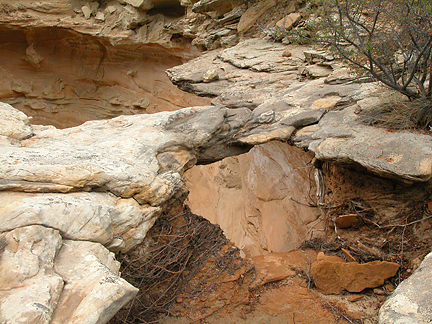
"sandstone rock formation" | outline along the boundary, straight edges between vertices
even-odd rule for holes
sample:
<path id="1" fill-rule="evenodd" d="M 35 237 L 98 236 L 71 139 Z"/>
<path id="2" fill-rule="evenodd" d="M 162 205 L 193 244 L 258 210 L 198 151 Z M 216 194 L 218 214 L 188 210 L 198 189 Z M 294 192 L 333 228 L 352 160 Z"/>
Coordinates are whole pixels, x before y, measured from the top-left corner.
<path id="1" fill-rule="evenodd" d="M 243 143 L 242 138 L 247 138 L 262 125 L 263 131 L 258 137 L 264 141 L 274 139 L 274 130 L 268 130 L 266 120 L 254 120 L 251 128 L 252 113 L 247 109 L 232 110 L 224 107 L 197 107 L 151 115 L 122 116 L 113 119 L 88 122 L 76 127 L 61 130 L 51 127 L 28 125 L 28 119 L 9 105 L 3 104 L 2 124 L 9 122 L 16 126 L 14 132 L 4 131 L 0 147 L 1 206 L 0 221 L 1 226 L 3 258 L 11 254 L 11 262 L 2 262 L 2 272 L 7 283 L 2 306 L 11 310 L 2 314 L 2 321 L 14 321 L 18 318 L 35 318 L 43 316 L 46 322 L 81 323 L 84 316 L 89 323 L 104 323 L 137 292 L 118 277 L 118 263 L 114 262 L 109 251 L 126 251 L 141 242 L 155 218 L 175 200 L 184 196 L 182 173 L 196 163 L 212 161 L 247 151 L 251 146 Z M 20 275 L 9 280 L 6 274 L 13 263 L 18 262 L 20 254 L 31 253 L 32 258 L 47 259 L 41 272 L 39 262 L 21 264 Z M 31 291 L 37 291 L 37 307 L 26 316 L 22 313 L 26 308 L 9 308 L 21 294 L 32 296 Z M 23 238 L 22 251 L 16 256 L 19 234 L 27 228 L 38 230 L 30 239 Z M 73 247 L 79 249 L 83 265 L 70 257 Z M 101 264 L 111 269 L 109 273 L 92 271 Z M 30 276 L 29 290 L 22 291 L 23 282 Z M 45 281 L 53 282 L 43 291 L 37 285 L 46 285 Z M 35 242 L 45 242 L 40 248 L 34 248 Z M 38 272 L 41 279 L 36 284 L 33 280 Z M 100 297 L 98 302 L 93 302 L 95 294 Z"/>
<path id="2" fill-rule="evenodd" d="M 140 242 L 156 217 L 175 200 L 185 196 L 183 172 L 197 163 L 207 163 L 248 151 L 252 146 L 276 140 L 289 140 L 294 132 L 293 142 L 314 151 L 319 158 L 361 164 L 371 171 L 386 176 L 396 176 L 405 180 L 424 181 L 430 179 L 430 137 L 426 135 L 415 136 L 407 132 L 388 133 L 384 130 L 361 125 L 356 118 L 355 109 L 357 104 L 367 109 L 367 97 L 378 88 L 375 84 L 345 83 L 337 86 L 325 83 L 325 78 L 304 82 L 293 81 L 299 72 L 286 64 L 281 46 L 254 40 L 222 52 L 210 53 L 193 63 L 198 68 L 206 66 L 205 70 L 193 72 L 188 65 L 170 71 L 170 77 L 184 88 L 205 90 L 217 94 L 213 102 L 219 101 L 237 109 L 215 106 L 197 107 L 151 115 L 122 116 L 113 119 L 88 122 L 76 127 L 62 130 L 53 127 L 29 126 L 27 118 L 8 105 L 2 105 L 2 124 L 14 123 L 14 129 L 2 131 L 0 165 L 2 210 L 1 231 L 6 235 L 31 226 L 38 226 L 49 230 L 47 242 L 53 241 L 50 262 L 55 264 L 70 240 L 91 242 L 81 248 L 83 255 L 95 255 L 93 246 L 114 251 L 125 251 Z M 71 315 L 61 305 L 70 310 L 69 298 L 78 294 L 87 300 L 92 300 L 92 292 L 99 291 L 97 286 L 89 292 L 82 285 L 72 283 L 88 275 L 78 275 L 69 281 L 66 274 L 75 269 L 71 264 L 49 270 L 52 286 L 38 297 L 42 306 L 36 312 L 46 308 L 47 321 L 58 316 L 72 323 L 80 322 L 84 310 L 77 306 Z M 134 295 L 134 290 L 119 279 L 103 279 L 113 285 L 110 291 L 117 291 L 116 296 L 105 294 L 101 305 L 110 305 L 109 310 L 113 312 Z M 219 70 L 219 79 L 201 83 L 201 78 L 210 68 Z M 233 88 L 239 94 L 251 94 L 251 101 L 244 107 L 234 96 Z M 91 322 L 105 322 L 113 313 L 94 312 L 98 314 Z M 370 135 L 374 132 L 375 136 L 386 134 L 385 142 L 373 144 Z M 259 78 L 263 80 L 268 71 L 272 71 L 271 83 L 256 83 Z M 326 112 L 328 108 L 346 104 L 350 106 L 340 111 Z M 109 266 L 107 257 L 97 257 L 101 263 L 117 271 L 115 266 Z M 245 44 L 256 48 L 256 55 L 247 54 Z M 410 142 L 410 148 L 397 148 L 401 140 Z M 357 142 L 368 138 L 370 145 L 359 148 Z M 6 292 L 12 296 L 21 292 L 15 286 Z M 16 313 L 5 313 L 5 320 L 14 320 Z M 234 75 L 239 80 L 229 90 Z M 232 185 L 238 188 L 238 181 L 234 177 Z M 300 60 L 300 51 L 291 59 Z M 209 60 L 213 62 L 200 65 L 201 60 Z M 69 282 L 62 291 L 63 282 Z M 288 78 L 284 87 L 279 86 Z M 273 56 L 276 62 L 268 62 Z M 305 222 L 314 222 L 315 217 Z M 262 192 L 259 197 L 266 200 Z M 9 242 L 5 247 L 11 249 Z"/>
<path id="3" fill-rule="evenodd" d="M 359 165 L 378 175 L 410 181 L 429 181 L 432 174 L 432 141 L 429 135 L 401 131 L 393 132 L 360 124 L 356 112 L 360 109 L 372 109 L 384 91 L 376 83 L 362 83 L 326 53 L 308 51 L 302 46 L 285 46 L 264 40 L 247 40 L 227 49 L 240 41 L 238 33 L 253 33 L 254 26 L 264 15 L 282 4 L 290 8 L 274 17 L 278 20 L 295 11 L 298 2 L 265 0 L 248 4 L 243 1 L 211 0 L 192 1 L 186 0 L 34 1 L 20 1 L 0 3 L 0 53 L 7 64 L 0 71 L 0 98 L 25 112 L 27 116 L 6 103 L 0 105 L 0 323 L 106 323 L 114 313 L 136 294 L 136 289 L 119 277 L 119 263 L 114 260 L 113 252 L 127 252 L 142 241 L 155 220 L 176 201 L 184 201 L 186 192 L 184 172 L 196 164 L 206 164 L 249 151 L 255 145 L 265 144 L 254 149 L 249 156 L 221 162 L 215 169 L 212 181 L 223 173 L 223 186 L 214 199 L 235 194 L 251 206 L 237 208 L 243 216 L 241 227 L 231 226 L 248 255 L 295 247 L 316 228 L 319 215 L 314 208 L 298 198 L 310 190 L 314 195 L 314 185 L 310 184 L 298 192 L 284 186 L 293 179 L 304 183 L 308 168 L 304 156 L 294 163 L 306 169 L 295 170 L 284 163 L 286 156 L 271 162 L 271 156 L 286 154 L 287 145 L 271 141 L 289 142 L 314 153 L 318 159 Z M 213 106 L 208 106 L 209 99 L 183 93 L 169 83 L 162 71 L 196 55 L 198 49 L 216 49 L 186 64 L 169 70 L 168 77 L 180 88 L 201 96 L 211 97 Z M 295 221 L 290 217 L 273 223 L 269 215 L 286 212 L 294 217 L 303 214 Z M 280 169 L 278 173 L 262 173 L 266 166 Z M 246 182 L 236 172 L 248 175 Z M 147 115 L 162 110 L 178 110 Z M 48 123 L 59 127 L 35 125 Z M 281 180 L 269 191 L 275 180 Z M 252 242 L 258 237 L 259 245 Z M 236 161 L 246 161 L 240 166 Z"/>
<path id="4" fill-rule="evenodd" d="M 251 39 L 228 49 L 211 52 L 180 66 L 168 70 L 169 78 L 181 88 L 196 94 L 210 96 L 213 104 L 231 107 L 247 107 L 253 111 L 253 120 L 267 120 L 274 139 L 284 140 L 291 137 L 290 129 L 298 129 L 291 140 L 296 146 L 305 148 L 314 153 L 318 159 L 357 164 L 381 176 L 414 181 L 429 181 L 432 175 L 431 136 L 404 131 L 390 131 L 385 129 L 363 125 L 356 112 L 373 108 L 387 92 L 378 83 L 353 82 L 345 75 L 341 75 L 339 65 L 330 61 L 327 65 L 333 68 L 338 77 L 335 81 L 334 74 L 305 82 L 301 80 L 306 66 L 303 47 L 295 46 L 287 46 L 256 39 Z M 211 82 L 203 82 L 202 77 L 209 69 L 219 71 L 219 79 Z M 263 140 L 258 133 L 238 139 L 243 143 L 258 144 Z M 292 55 L 288 58 L 282 54 L 289 48 Z"/>
<path id="5" fill-rule="evenodd" d="M 202 215 L 212 222 L 221 226 L 226 236 L 242 249 L 245 256 L 254 256 L 272 252 L 290 251 L 297 248 L 304 240 L 319 236 L 324 224 L 317 219 L 322 215 L 316 203 L 316 193 L 314 177 L 314 168 L 310 163 L 312 158 L 300 149 L 291 146 L 287 144 L 274 141 L 254 147 L 249 153 L 235 157 L 231 157 L 209 165 L 200 165 L 189 170 L 184 174 L 191 192 L 188 196 L 187 203 L 195 213 Z"/>
<path id="6" fill-rule="evenodd" d="M 431 269 L 432 254 L 428 254 L 421 264 L 411 276 L 400 284 L 380 309 L 379 322 L 380 324 L 407 323 L 420 324 L 430 322 L 431 314 L 430 304 L 431 296 L 431 290 L 429 287 L 431 280 Z"/>
<path id="7" fill-rule="evenodd" d="M 316 262 L 312 263 L 311 274 L 318 289 L 322 290 L 326 294 L 337 294 L 344 290 L 351 292 L 359 292 L 367 288 L 374 288 L 383 285 L 386 279 L 394 276 L 397 272 L 400 266 L 399 264 L 385 261 L 375 261 L 362 264 L 355 262 L 348 262 L 346 263 L 342 260 L 335 260 L 328 256 L 319 258 Z"/>

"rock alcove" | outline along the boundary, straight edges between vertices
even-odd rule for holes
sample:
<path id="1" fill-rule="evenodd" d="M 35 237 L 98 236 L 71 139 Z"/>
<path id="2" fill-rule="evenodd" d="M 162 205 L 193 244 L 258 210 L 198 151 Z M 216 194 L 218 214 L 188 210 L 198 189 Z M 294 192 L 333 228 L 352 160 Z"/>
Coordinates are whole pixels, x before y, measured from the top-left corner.
<path id="1" fill-rule="evenodd" d="M 180 64 L 193 54 L 184 50 L 166 49 L 156 44 L 150 45 L 113 45 L 108 41 L 96 37 L 75 32 L 71 30 L 51 27 L 31 30 L 4 28 L 0 32 L 0 54 L 8 64 L 3 65 L 0 75 L 0 100 L 11 104 L 33 118 L 32 124 L 53 125 L 60 129 L 79 125 L 86 121 L 91 120 L 111 118 L 116 116 L 177 110 L 181 108 L 208 104 L 209 100 L 181 91 L 171 83 L 165 74 L 165 70 Z"/>

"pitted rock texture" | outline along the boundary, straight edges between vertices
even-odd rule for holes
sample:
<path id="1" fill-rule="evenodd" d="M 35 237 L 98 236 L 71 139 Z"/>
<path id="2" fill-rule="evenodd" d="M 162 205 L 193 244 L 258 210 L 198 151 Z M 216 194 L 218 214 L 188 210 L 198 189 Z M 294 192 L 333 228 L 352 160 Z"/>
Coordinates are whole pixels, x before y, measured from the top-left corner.
<path id="1" fill-rule="evenodd" d="M 297 146 L 307 149 L 315 154 L 318 159 L 357 164 L 378 175 L 409 181 L 429 181 L 432 175 L 432 137 L 428 134 L 418 134 L 408 131 L 393 131 L 365 125 L 359 121 L 358 110 L 374 109 L 380 102 L 381 98 L 389 95 L 389 91 L 378 84 L 373 82 L 365 83 L 355 79 L 329 55 L 306 52 L 304 47 L 291 45 L 287 46 L 258 39 L 249 39 L 232 48 L 210 52 L 181 66 L 168 70 L 169 78 L 182 89 L 200 95 L 212 97 L 212 103 L 225 105 L 232 108 L 247 107 L 252 110 L 254 120 L 265 120 L 269 123 L 268 132 L 272 131 L 275 139 L 289 138 Z M 307 69 L 315 65 L 319 59 L 332 71 L 328 76 L 318 76 L 314 79 L 307 79 Z M 241 139 L 245 143 L 256 144 L 261 141 L 259 132 Z M 203 82 L 203 77 L 208 70 L 217 71 L 219 78 L 208 82 Z M 284 55 L 289 50 L 290 56 Z M 291 137 L 295 128 L 297 132 Z"/>
<path id="2" fill-rule="evenodd" d="M 15 229 L 9 232 L 0 234 L 0 250 L 1 254 L 0 273 L 0 321 L 4 323 L 50 323 L 64 285 L 63 279 L 54 269 L 54 260 L 62 244 L 62 239 L 58 231 L 42 226 L 30 226 Z"/>

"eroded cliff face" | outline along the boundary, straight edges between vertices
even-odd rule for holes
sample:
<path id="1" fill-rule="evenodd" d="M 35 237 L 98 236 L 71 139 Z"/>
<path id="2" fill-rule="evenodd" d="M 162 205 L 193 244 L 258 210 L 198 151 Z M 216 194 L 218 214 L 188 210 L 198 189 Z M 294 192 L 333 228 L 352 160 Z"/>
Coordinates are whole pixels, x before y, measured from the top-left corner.
<path id="1" fill-rule="evenodd" d="M 182 63 L 181 52 L 170 51 L 158 45 L 113 45 L 102 39 L 65 29 L 49 27 L 32 30 L 14 29 L 2 29 L 0 39 L 0 54 L 5 63 L 0 72 L 0 100 L 11 104 L 33 118 L 32 123 L 50 125 L 62 128 L 76 126 L 88 120 L 111 118 L 116 116 L 176 110 L 180 108 L 206 104 L 209 100 L 183 92 L 171 84 L 164 71 L 168 68 Z"/>
<path id="2" fill-rule="evenodd" d="M 210 165 L 197 166 L 186 172 L 185 176 L 190 189 L 187 201 L 193 212 L 203 216 L 222 227 L 226 236 L 242 249 L 244 255 L 249 257 L 274 252 L 289 251 L 298 248 L 303 241 L 320 236 L 325 223 L 320 221 L 321 211 L 317 205 L 316 188 L 314 177 L 314 167 L 311 163 L 312 156 L 302 150 L 280 142 L 271 142 L 254 147 L 249 153 L 234 157 L 228 158 Z"/>

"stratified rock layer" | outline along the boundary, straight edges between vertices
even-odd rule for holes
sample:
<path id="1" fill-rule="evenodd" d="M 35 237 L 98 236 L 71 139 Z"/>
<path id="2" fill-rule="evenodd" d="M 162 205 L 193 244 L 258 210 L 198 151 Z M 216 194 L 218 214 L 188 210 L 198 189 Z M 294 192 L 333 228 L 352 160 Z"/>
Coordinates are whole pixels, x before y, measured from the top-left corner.
<path id="1" fill-rule="evenodd" d="M 232 48 L 211 52 L 187 63 L 169 70 L 168 74 L 171 80 L 181 88 L 196 94 L 213 97 L 212 104 L 220 104 L 235 108 L 247 107 L 253 110 L 253 120 L 265 120 L 268 124 L 268 132 L 276 139 L 291 138 L 289 125 L 298 130 L 290 140 L 297 146 L 307 149 L 315 154 L 318 159 L 357 164 L 378 175 L 411 181 L 429 181 L 432 175 L 432 136 L 405 131 L 394 131 L 362 124 L 357 113 L 360 110 L 374 109 L 383 97 L 388 96 L 388 90 L 375 83 L 352 82 L 353 77 L 330 57 L 323 54 L 313 56 L 304 54 L 305 48 L 297 46 L 288 46 L 256 39 L 252 39 L 243 42 Z M 302 81 L 307 75 L 307 69 L 317 64 L 315 59 L 323 60 L 328 69 L 335 71 L 329 75 Z M 257 144 L 263 141 L 258 130 L 257 133 L 238 139 L 244 143 Z M 203 82 L 203 75 L 210 70 L 218 71 L 219 78 L 210 82 Z M 291 56 L 284 55 L 289 49 Z M 313 57 L 306 64 L 308 56 Z"/>
<path id="2" fill-rule="evenodd" d="M 169 71 L 170 78 L 183 89 L 199 94 L 213 97 L 214 106 L 196 107 L 150 115 L 121 116 L 108 120 L 91 121 L 76 127 L 64 129 L 30 125 L 28 119 L 11 106 L 3 104 L 0 125 L 14 125 L 2 128 L 0 136 L 0 224 L 2 260 L 1 322 L 33 321 L 67 323 L 105 323 L 120 307 L 134 296 L 136 290 L 118 277 L 118 266 L 112 257 L 111 251 L 126 251 L 142 241 L 155 219 L 176 200 L 184 198 L 185 193 L 183 173 L 197 163 L 209 163 L 246 152 L 254 146 L 275 140 L 288 141 L 314 152 L 317 158 L 360 165 L 377 174 L 409 181 L 429 181 L 432 171 L 432 141 L 430 136 L 405 132 L 392 132 L 362 125 L 356 116 L 357 109 L 373 109 L 374 105 L 369 99 L 383 91 L 374 83 L 351 83 L 348 75 L 335 77 L 305 64 L 302 48 L 293 46 L 291 56 L 287 55 L 285 46 L 261 40 L 250 40 L 230 49 L 209 53 L 190 63 Z M 45 59 L 34 44 L 24 39 L 25 55 L 22 64 L 30 64 L 29 69 L 43 68 Z M 46 88 L 50 100 L 60 100 L 63 92 L 71 90 L 62 80 L 56 80 Z M 35 88 L 22 82 L 13 84 L 12 92 L 30 95 Z M 98 13 L 94 6 L 86 3 L 80 9 L 86 20 Z M 17 29 L 32 20 L 23 16 L 15 22 Z M 56 10 L 44 1 L 41 12 Z M 262 200 L 273 199 L 258 190 L 256 195 Z M 338 69 L 337 65 L 327 62 L 327 69 Z M 68 8 L 60 6 L 58 12 L 68 12 Z M 135 72 L 131 69 L 127 77 L 133 79 Z M 134 9 L 146 5 L 134 2 Z M 264 210 L 270 204 L 256 204 Z M 79 262 L 73 259 L 79 250 Z M 122 100 L 111 103 L 122 105 Z M 253 185 L 254 174 L 249 177 Z M 32 109 L 41 108 L 36 103 Z M 239 185 L 234 178 L 232 185 Z M 31 308 L 23 304 L 33 303 Z M 312 217 L 304 223 L 317 219 Z"/>
<path id="3" fill-rule="evenodd" d="M 256 134 L 258 128 L 263 127 L 258 139 L 266 142 L 274 138 L 274 129 L 268 130 L 267 119 L 252 120 L 252 113 L 247 109 L 232 110 L 221 106 L 197 107 L 151 115 L 122 116 L 113 119 L 88 122 L 76 127 L 61 130 L 53 127 L 29 125 L 26 117 L 9 105 L 2 104 L 4 114 L 0 115 L 1 123 L 15 125 L 12 132 L 7 130 L 0 136 L 0 225 L 3 281 L 2 285 L 1 321 L 14 322 L 40 320 L 45 323 L 106 323 L 137 291 L 118 276 L 118 265 L 109 251 L 127 251 L 141 242 L 157 217 L 176 200 L 185 195 L 183 172 L 198 162 L 214 161 L 244 152 L 251 148 L 243 139 Z M 33 302 L 34 308 L 27 307 L 21 303 Z M 16 270 L 10 278 L 10 269 Z"/>

